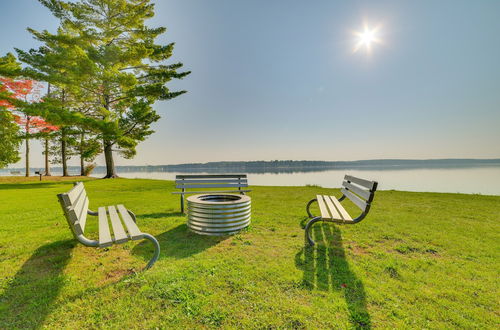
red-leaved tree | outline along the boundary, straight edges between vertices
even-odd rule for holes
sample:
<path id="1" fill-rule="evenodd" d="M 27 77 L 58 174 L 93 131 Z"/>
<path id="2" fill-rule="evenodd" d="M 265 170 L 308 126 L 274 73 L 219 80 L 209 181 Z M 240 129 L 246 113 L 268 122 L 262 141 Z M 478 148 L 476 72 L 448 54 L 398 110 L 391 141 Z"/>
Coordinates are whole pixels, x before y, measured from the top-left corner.
<path id="1" fill-rule="evenodd" d="M 21 138 L 25 140 L 25 157 L 26 177 L 30 176 L 30 170 L 29 155 L 30 149 L 29 140 L 34 137 L 44 136 L 46 142 L 45 163 L 46 167 L 45 172 L 50 175 L 48 160 L 48 139 L 49 133 L 58 130 L 58 127 L 47 122 L 41 117 L 27 115 L 22 112 L 22 108 L 18 108 L 9 100 L 0 99 L 0 106 L 10 110 L 13 114 L 15 122 L 20 126 L 22 133 Z M 0 77 L 0 92 L 6 92 L 10 94 L 10 98 L 32 103 L 33 102 L 40 102 L 40 92 L 41 84 L 35 81 L 26 79 L 15 80 L 10 78 Z"/>

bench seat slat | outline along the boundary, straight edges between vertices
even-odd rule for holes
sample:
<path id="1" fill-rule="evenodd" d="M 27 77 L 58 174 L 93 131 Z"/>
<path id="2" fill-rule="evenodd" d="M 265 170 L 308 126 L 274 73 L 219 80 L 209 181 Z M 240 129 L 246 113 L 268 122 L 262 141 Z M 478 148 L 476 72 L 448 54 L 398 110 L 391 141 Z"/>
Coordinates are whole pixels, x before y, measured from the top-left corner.
<path id="1" fill-rule="evenodd" d="M 341 219 L 347 222 L 352 220 L 351 216 L 348 213 L 342 205 L 337 199 L 335 196 L 330 196 L 331 199 L 333 203 L 336 207 L 339 212 L 341 217 L 340 219 Z"/>
<path id="2" fill-rule="evenodd" d="M 344 188 L 342 188 L 341 191 L 344 195 L 348 198 L 357 206 L 363 211 L 365 211 L 367 204 L 366 202 L 361 199 L 360 198 Z"/>
<path id="3" fill-rule="evenodd" d="M 319 195 L 316 196 L 319 208 L 320 208 L 321 216 L 324 219 L 330 219 L 332 218 L 327 209 L 327 207 L 323 198 L 323 196 Z"/>
<path id="4" fill-rule="evenodd" d="M 128 237 L 124 229 L 120 219 L 117 213 L 115 206 L 108 206 L 108 210 L 113 230 L 114 239 L 115 243 L 122 243 L 128 241 Z"/>
<path id="5" fill-rule="evenodd" d="M 344 180 L 343 185 L 348 190 L 353 192 L 368 201 L 371 195 L 371 192 L 363 189 L 350 183 Z"/>
<path id="6" fill-rule="evenodd" d="M 142 233 L 124 206 L 124 205 L 119 204 L 121 205 L 117 205 L 117 208 L 124 222 L 130 237 L 133 240 L 135 240 L 143 238 L 143 234 Z"/>
<path id="7" fill-rule="evenodd" d="M 99 245 L 100 247 L 104 247 L 111 246 L 113 243 L 110 232 L 108 221 L 108 219 L 105 207 L 99 207 L 98 210 L 98 216 L 99 238 Z"/>
<path id="8" fill-rule="evenodd" d="M 372 190 L 375 184 L 375 182 L 355 177 L 349 175 L 345 175 L 344 181 L 349 181 L 364 187 L 370 190 Z"/>
<path id="9" fill-rule="evenodd" d="M 322 197 L 323 197 L 325 201 L 329 211 L 332 219 L 341 219 L 341 216 L 330 198 L 330 196 L 323 195 Z"/>
<path id="10" fill-rule="evenodd" d="M 198 194 L 210 192 L 211 193 L 222 193 L 241 192 L 251 192 L 251 190 L 226 190 L 222 191 L 194 191 L 176 192 L 172 192 L 172 194 Z"/>

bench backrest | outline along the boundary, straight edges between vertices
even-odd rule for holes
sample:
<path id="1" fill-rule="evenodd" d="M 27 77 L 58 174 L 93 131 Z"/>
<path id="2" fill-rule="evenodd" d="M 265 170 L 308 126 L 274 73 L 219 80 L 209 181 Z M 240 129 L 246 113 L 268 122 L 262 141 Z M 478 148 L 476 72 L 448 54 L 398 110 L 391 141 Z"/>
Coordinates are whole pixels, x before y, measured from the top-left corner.
<path id="1" fill-rule="evenodd" d="M 349 175 L 345 175 L 344 180 L 342 184 L 341 192 L 365 213 L 369 212 L 370 205 L 373 200 L 374 194 L 377 188 L 378 183 L 375 181 L 371 181 L 355 177 Z"/>
<path id="2" fill-rule="evenodd" d="M 84 186 L 82 182 L 78 182 L 69 192 L 60 194 L 57 195 L 60 203 L 63 210 L 68 223 L 75 237 L 79 235 L 83 235 L 85 228 L 86 221 L 89 202 Z"/>
<path id="3" fill-rule="evenodd" d="M 231 188 L 241 190 L 241 188 L 248 187 L 247 174 L 215 174 L 211 175 L 176 175 L 176 188 L 182 189 L 183 192 L 186 189 L 196 189 L 219 188 Z"/>

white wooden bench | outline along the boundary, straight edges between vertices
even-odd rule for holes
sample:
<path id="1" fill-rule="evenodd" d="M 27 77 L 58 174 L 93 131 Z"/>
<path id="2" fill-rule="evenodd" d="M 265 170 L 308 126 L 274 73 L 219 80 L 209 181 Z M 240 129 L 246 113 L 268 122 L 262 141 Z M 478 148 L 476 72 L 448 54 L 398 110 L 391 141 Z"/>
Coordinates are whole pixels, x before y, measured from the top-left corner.
<path id="1" fill-rule="evenodd" d="M 307 224 L 305 228 L 305 237 L 312 247 L 314 243 L 310 235 L 310 229 L 313 224 L 319 221 L 348 224 L 355 224 L 363 220 L 369 212 L 378 183 L 375 181 L 371 181 L 355 177 L 349 175 L 345 175 L 341 190 L 343 195 L 338 199 L 334 196 L 322 195 L 318 195 L 307 204 L 306 209 L 308 215 L 311 219 Z M 341 203 L 346 197 L 354 203 L 363 212 L 358 216 L 353 218 L 345 209 Z M 310 206 L 313 202 L 317 202 L 320 210 L 321 216 L 313 216 L 310 211 Z"/>
<path id="2" fill-rule="evenodd" d="M 252 190 L 243 190 L 242 188 L 248 187 L 247 174 L 213 174 L 211 175 L 176 175 L 176 188 L 181 189 L 181 192 L 173 192 L 173 194 L 181 194 L 180 199 L 181 212 L 184 213 L 184 195 L 187 194 L 220 193 L 226 193 L 235 192 L 243 194 Z M 227 188 L 234 188 L 231 190 L 205 190 L 208 188 L 212 189 Z M 195 191 L 186 191 L 186 189 L 195 189 Z"/>
<path id="3" fill-rule="evenodd" d="M 120 204 L 116 206 L 99 207 L 97 212 L 89 210 L 89 200 L 82 182 L 78 182 L 69 192 L 57 195 L 67 221 L 74 236 L 79 242 L 86 246 L 93 247 L 107 247 L 116 244 L 124 243 L 130 240 L 149 239 L 155 246 L 155 252 L 153 257 L 146 266 L 146 269 L 150 268 L 158 259 L 160 251 L 160 247 L 156 238 L 149 234 L 143 232 L 137 227 L 135 214 Z M 87 215 L 98 216 L 99 240 L 88 239 L 84 234 L 87 220 Z M 113 235 L 110 232 L 109 221 L 111 224 Z"/>

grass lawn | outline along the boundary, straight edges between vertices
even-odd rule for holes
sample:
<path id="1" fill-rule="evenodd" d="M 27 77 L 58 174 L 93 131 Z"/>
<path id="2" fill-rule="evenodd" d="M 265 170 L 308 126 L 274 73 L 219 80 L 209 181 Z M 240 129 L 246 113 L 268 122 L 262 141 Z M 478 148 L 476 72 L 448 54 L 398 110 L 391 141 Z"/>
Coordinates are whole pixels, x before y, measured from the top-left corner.
<path id="1" fill-rule="evenodd" d="M 500 196 L 377 191 L 371 212 L 363 222 L 353 226 L 315 225 L 313 235 L 318 244 L 313 248 L 304 248 L 303 225 L 305 218 L 305 204 L 318 193 L 332 193 L 339 196 L 339 190 L 314 187 L 252 187 L 253 214 L 251 227 L 238 235 L 222 238 L 199 236 L 188 232 L 184 217 L 179 212 L 179 196 L 170 194 L 175 186 L 171 181 L 122 179 L 110 180 L 90 180 L 85 183 L 90 199 L 90 209 L 121 202 L 137 214 L 139 227 L 158 238 L 162 249 L 160 259 L 150 271 L 140 272 L 154 252 L 149 241 L 134 242 L 102 249 L 88 248 L 74 242 L 55 195 L 70 189 L 75 178 L 40 182 L 0 177 L 0 328 L 164 328 L 171 327 L 194 328 L 214 327 L 267 328 L 345 328 L 356 327 L 393 328 L 499 328 L 499 288 Z M 87 225 L 89 236 L 95 236 L 97 225 L 94 217 L 90 217 Z"/>

